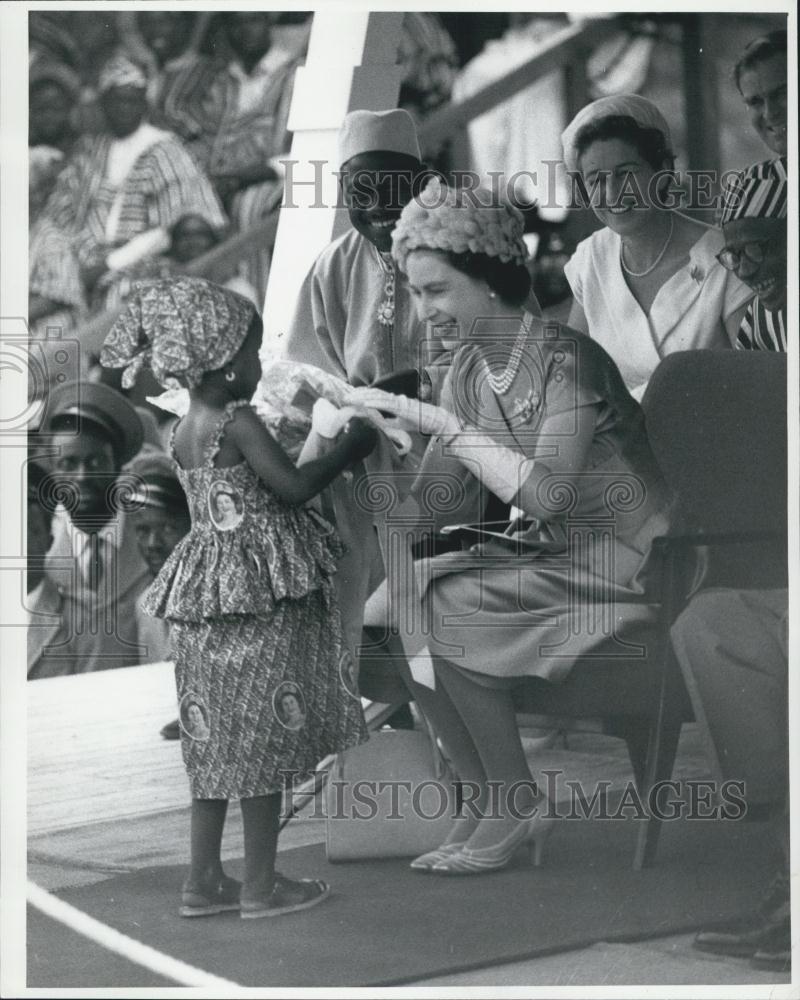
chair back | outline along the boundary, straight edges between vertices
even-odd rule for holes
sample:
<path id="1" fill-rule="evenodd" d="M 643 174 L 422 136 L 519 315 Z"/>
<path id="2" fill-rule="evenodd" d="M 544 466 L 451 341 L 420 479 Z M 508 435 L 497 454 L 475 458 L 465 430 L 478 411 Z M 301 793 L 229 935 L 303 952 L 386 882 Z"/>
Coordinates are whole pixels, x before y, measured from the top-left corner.
<path id="1" fill-rule="evenodd" d="M 689 351 L 668 355 L 656 369 L 643 401 L 650 443 L 664 475 L 677 496 L 687 528 L 702 531 L 731 532 L 751 530 L 785 530 L 787 522 L 787 450 L 786 355 L 760 351 Z"/>
<path id="2" fill-rule="evenodd" d="M 643 400 L 649 441 L 663 473 L 676 498 L 682 530 L 709 533 L 775 532 L 779 537 L 774 546 L 760 546 L 760 553 L 739 554 L 741 580 L 714 577 L 713 583 L 748 584 L 746 562 L 755 558 L 751 586 L 778 586 L 786 569 L 787 493 L 787 430 L 786 355 L 759 351 L 692 351 L 669 354 L 656 369 Z M 732 567 L 736 560 L 727 559 L 727 564 Z"/>

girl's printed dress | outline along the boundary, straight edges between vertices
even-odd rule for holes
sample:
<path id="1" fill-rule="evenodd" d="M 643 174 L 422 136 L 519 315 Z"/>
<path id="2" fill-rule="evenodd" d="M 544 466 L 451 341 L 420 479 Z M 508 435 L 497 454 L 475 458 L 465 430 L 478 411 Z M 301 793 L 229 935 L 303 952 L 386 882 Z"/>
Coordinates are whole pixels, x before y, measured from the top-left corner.
<path id="1" fill-rule="evenodd" d="M 352 687 L 352 656 L 343 644 L 339 608 L 335 601 L 332 577 L 343 548 L 333 528 L 313 511 L 284 504 L 244 462 L 224 469 L 213 466 L 222 432 L 240 401 L 227 406 L 199 467 L 177 470 L 191 509 L 192 529 L 178 544 L 147 593 L 143 607 L 150 614 L 170 621 L 180 711 L 182 751 L 194 798 L 242 798 L 272 793 L 306 777 L 325 757 L 368 739 L 359 697 Z"/>

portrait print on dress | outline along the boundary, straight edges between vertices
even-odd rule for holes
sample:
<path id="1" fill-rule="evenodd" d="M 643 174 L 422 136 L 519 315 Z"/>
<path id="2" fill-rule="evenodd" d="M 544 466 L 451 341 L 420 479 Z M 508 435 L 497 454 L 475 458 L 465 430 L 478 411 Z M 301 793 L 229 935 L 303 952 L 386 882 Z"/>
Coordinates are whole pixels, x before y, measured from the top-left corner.
<path id="1" fill-rule="evenodd" d="M 180 704 L 180 724 L 182 729 L 190 739 L 200 742 L 208 741 L 210 734 L 208 719 L 208 710 L 203 700 L 196 693 L 189 691 L 182 697 Z"/>
<path id="2" fill-rule="evenodd" d="M 210 516 L 213 524 L 219 531 L 229 531 L 234 529 L 241 523 L 243 516 L 243 500 L 238 491 L 227 482 L 221 480 L 211 484 L 208 495 Z"/>
<path id="3" fill-rule="evenodd" d="M 356 666 L 355 660 L 350 650 L 345 650 L 340 657 L 339 666 L 340 677 L 343 685 L 348 694 L 355 698 L 359 697 L 358 690 Z"/>
<path id="4" fill-rule="evenodd" d="M 299 686 L 289 682 L 282 682 L 273 694 L 273 711 L 279 722 L 286 728 L 293 731 L 301 729 L 305 725 L 307 710 L 304 696 Z"/>

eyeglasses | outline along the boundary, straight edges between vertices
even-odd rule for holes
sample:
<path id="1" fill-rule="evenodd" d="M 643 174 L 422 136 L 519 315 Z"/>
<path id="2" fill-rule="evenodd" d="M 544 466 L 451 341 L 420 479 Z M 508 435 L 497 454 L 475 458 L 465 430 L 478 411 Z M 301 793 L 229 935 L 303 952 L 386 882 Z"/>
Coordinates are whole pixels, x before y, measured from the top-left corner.
<path id="1" fill-rule="evenodd" d="M 716 259 L 729 271 L 735 271 L 739 268 L 743 255 L 752 263 L 759 264 L 763 262 L 765 257 L 765 249 L 770 241 L 766 240 L 759 240 L 743 244 L 739 250 L 725 247 L 716 255 Z"/>

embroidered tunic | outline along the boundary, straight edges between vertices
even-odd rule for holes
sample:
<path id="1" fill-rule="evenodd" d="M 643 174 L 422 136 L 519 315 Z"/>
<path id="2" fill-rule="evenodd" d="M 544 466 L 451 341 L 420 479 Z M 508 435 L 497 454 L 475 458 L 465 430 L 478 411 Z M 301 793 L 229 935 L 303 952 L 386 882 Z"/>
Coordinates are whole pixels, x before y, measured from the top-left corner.
<path id="1" fill-rule="evenodd" d="M 417 319 L 403 273 L 394 273 L 393 314 L 389 323 L 381 322 L 378 317 L 387 296 L 388 267 L 375 247 L 355 230 L 350 230 L 327 247 L 320 255 L 306 277 L 300 290 L 295 314 L 282 350 L 285 358 L 315 365 L 357 386 L 370 384 L 397 371 L 419 367 L 431 359 L 425 341 L 425 325 Z"/>

